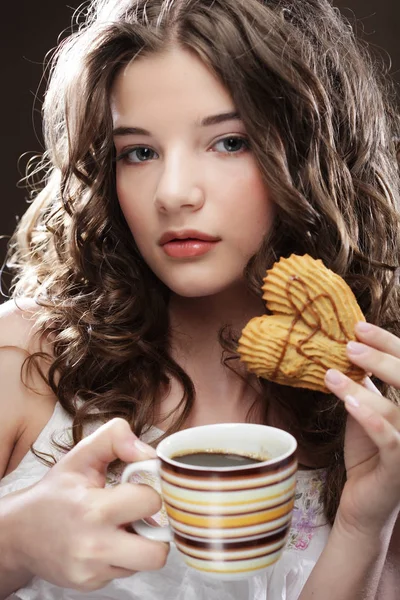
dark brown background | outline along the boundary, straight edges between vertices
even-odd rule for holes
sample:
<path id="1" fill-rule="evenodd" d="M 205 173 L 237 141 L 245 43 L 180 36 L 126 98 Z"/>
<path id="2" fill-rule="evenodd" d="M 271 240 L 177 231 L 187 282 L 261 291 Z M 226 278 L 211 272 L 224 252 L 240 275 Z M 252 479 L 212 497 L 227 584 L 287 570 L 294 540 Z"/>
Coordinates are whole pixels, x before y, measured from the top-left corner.
<path id="1" fill-rule="evenodd" d="M 80 0 L 43 0 L 36 2 L 29 0 L 7 3 L 7 17 L 3 14 L 1 43 L 2 69 L 0 103 L 0 113 L 2 117 L 2 142 L 0 146 L 1 171 L 2 175 L 0 202 L 0 235 L 4 236 L 0 241 L 0 265 L 3 264 L 8 239 L 14 228 L 17 220 L 26 207 L 26 191 L 16 184 L 24 173 L 27 157 L 20 158 L 26 152 L 28 156 L 42 152 L 40 111 L 43 88 L 40 84 L 43 72 L 43 63 L 46 53 L 57 44 L 58 35 L 70 26 L 73 11 L 81 4 Z M 385 56 L 387 65 L 392 60 L 391 72 L 396 82 L 400 83 L 400 46 L 399 42 L 400 4 L 397 0 L 334 0 L 335 4 L 352 20 L 357 32 L 370 42 L 381 55 Z M 9 278 L 3 277 L 6 285 Z"/>

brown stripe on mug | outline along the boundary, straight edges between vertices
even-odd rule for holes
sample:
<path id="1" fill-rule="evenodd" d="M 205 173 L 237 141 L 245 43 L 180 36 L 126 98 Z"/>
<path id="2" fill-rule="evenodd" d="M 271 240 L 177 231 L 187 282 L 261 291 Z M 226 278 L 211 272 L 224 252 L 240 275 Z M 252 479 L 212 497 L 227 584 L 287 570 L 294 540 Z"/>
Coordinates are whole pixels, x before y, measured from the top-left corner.
<path id="1" fill-rule="evenodd" d="M 179 533 L 186 535 L 194 535 L 200 539 L 210 539 L 210 534 L 213 530 L 203 527 L 196 527 L 196 532 L 193 534 L 187 532 L 183 523 L 171 521 L 174 528 L 174 534 Z M 228 528 L 218 532 L 218 539 L 237 541 L 243 539 L 244 535 L 247 539 L 248 533 L 244 534 L 241 528 L 230 529 Z M 282 527 L 282 523 L 276 527 L 270 529 L 265 527 L 265 525 L 270 525 L 270 523 L 264 523 L 264 528 L 262 525 L 256 526 L 257 530 L 256 535 L 259 535 L 268 532 L 276 531 Z M 288 515 L 280 520 L 285 525 L 290 525 L 291 519 L 291 515 Z"/>
<path id="2" fill-rule="evenodd" d="M 247 540 L 235 541 L 230 541 L 225 539 L 209 540 L 211 539 L 204 540 L 194 539 L 181 533 L 174 533 L 175 540 L 182 544 L 195 548 L 215 551 L 219 549 L 230 551 L 246 549 L 246 550 L 255 548 L 278 542 L 286 538 L 286 536 L 290 528 L 290 524 L 288 524 L 276 531 L 275 530 L 269 534 Z"/>
<path id="3" fill-rule="evenodd" d="M 202 572 L 211 573 L 218 576 L 225 575 L 229 575 L 228 579 L 231 579 L 231 575 L 245 574 L 246 579 L 249 573 L 253 573 L 271 565 L 278 559 L 276 557 L 264 563 L 260 566 L 260 564 L 254 566 L 254 559 L 250 559 L 243 561 L 246 565 L 245 567 L 232 569 L 226 568 L 224 569 L 219 566 L 215 566 L 214 562 L 191 557 L 184 555 L 186 564 Z M 223 560 L 223 564 L 227 567 L 236 563 L 226 563 Z"/>
<path id="4" fill-rule="evenodd" d="M 292 497 L 289 497 L 278 503 L 273 505 L 267 506 L 253 510 L 242 510 L 238 512 L 234 513 L 230 512 L 220 512 L 220 508 L 217 503 L 215 506 L 215 510 L 211 513 L 198 512 L 190 510 L 175 505 L 165 498 L 164 501 L 165 506 L 189 515 L 193 515 L 207 518 L 208 517 L 218 518 L 223 517 L 237 517 L 239 516 L 255 514 L 279 508 L 288 504 L 292 502 Z M 244 501 L 243 503 L 244 507 L 246 504 Z"/>
<path id="5" fill-rule="evenodd" d="M 243 491 L 261 488 L 267 488 L 278 483 L 281 483 L 293 477 L 297 469 L 297 462 L 294 461 L 292 469 L 289 474 L 279 477 L 268 483 L 260 482 L 266 474 L 261 474 L 261 476 L 255 477 L 244 476 L 242 477 L 232 477 L 229 481 L 226 477 L 223 481 L 227 482 L 231 481 L 239 483 L 242 481 L 248 481 L 248 485 L 245 487 L 230 487 L 226 491 L 232 492 L 237 491 Z M 160 479 L 174 486 L 174 487 L 189 490 L 204 489 L 204 491 L 213 491 L 211 487 L 207 490 L 206 488 L 196 488 L 196 480 L 201 481 L 208 481 L 218 478 L 204 477 L 195 477 L 195 481 L 193 477 L 186 477 L 183 475 L 179 475 L 179 484 L 163 476 L 162 474 L 178 476 L 163 467 L 160 475 Z M 188 485 L 182 485 L 185 479 L 188 481 Z M 279 471 L 277 471 L 275 475 L 279 476 Z"/>
<path id="6" fill-rule="evenodd" d="M 280 551 L 284 547 L 284 542 L 272 550 L 263 550 L 261 549 L 257 552 L 249 556 L 225 557 L 220 561 L 225 563 L 229 562 L 230 563 L 246 561 L 251 561 L 255 559 L 262 558 L 267 556 L 272 555 Z M 188 556 L 200 561 L 202 560 L 207 562 L 211 561 L 209 557 L 204 557 L 198 556 L 195 552 L 187 551 L 184 545 L 177 544 L 178 549 L 179 549 Z"/>
<path id="7" fill-rule="evenodd" d="M 241 467 L 240 473 L 235 473 L 234 468 L 223 468 L 219 471 L 212 469 L 207 469 L 203 467 L 196 469 L 192 469 L 185 465 L 174 464 L 161 458 L 162 469 L 169 473 L 178 475 L 180 477 L 185 477 L 189 476 L 195 478 L 208 480 L 213 479 L 218 479 L 239 480 L 248 478 L 257 475 L 262 475 L 278 473 L 292 464 L 296 463 L 296 456 L 293 454 L 272 464 L 262 464 L 258 463 Z"/>

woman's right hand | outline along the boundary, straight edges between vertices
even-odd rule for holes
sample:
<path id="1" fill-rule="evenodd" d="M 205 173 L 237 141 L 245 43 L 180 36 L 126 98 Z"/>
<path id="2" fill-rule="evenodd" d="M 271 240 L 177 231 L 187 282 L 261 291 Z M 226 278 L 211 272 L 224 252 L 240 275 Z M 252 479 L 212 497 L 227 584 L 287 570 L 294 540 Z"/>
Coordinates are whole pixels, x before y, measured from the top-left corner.
<path id="1" fill-rule="evenodd" d="M 10 556 L 15 570 L 24 570 L 61 587 L 72 588 L 83 592 L 103 588 L 111 579 L 130 576 L 137 571 L 160 569 L 165 563 L 169 549 L 168 544 L 147 539 L 126 531 L 124 525 L 136 520 L 154 515 L 161 507 L 161 497 L 150 487 L 143 485 L 121 484 L 111 488 L 105 488 L 106 473 L 109 463 L 118 458 L 125 462 L 132 462 L 156 457 L 155 452 L 151 447 L 139 442 L 126 421 L 117 418 L 100 427 L 97 431 L 83 440 L 57 463 L 39 482 L 28 488 L 12 494 L 13 498 L 9 497 L 11 509 L 9 515 L 12 534 Z"/>

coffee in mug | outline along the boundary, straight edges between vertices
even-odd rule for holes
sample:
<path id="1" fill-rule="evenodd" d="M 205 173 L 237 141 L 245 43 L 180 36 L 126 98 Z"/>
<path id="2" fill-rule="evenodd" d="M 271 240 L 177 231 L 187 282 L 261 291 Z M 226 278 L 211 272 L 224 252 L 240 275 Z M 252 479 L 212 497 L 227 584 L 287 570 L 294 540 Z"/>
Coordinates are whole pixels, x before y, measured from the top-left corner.
<path id="1" fill-rule="evenodd" d="M 172 457 L 174 461 L 189 465 L 211 467 L 219 467 L 226 468 L 234 466 L 241 466 L 258 463 L 268 459 L 264 457 L 249 456 L 232 452 L 226 452 L 217 449 L 217 450 L 186 452 L 181 455 L 179 454 Z"/>

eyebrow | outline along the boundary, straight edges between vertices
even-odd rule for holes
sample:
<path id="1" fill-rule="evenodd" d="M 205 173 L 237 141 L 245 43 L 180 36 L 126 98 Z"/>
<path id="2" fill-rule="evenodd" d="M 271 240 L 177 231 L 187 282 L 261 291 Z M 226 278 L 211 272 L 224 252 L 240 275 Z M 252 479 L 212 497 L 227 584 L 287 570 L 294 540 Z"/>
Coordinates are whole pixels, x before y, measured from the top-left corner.
<path id="1" fill-rule="evenodd" d="M 236 112 L 232 111 L 232 112 L 223 113 L 206 117 L 199 122 L 196 122 L 196 125 L 202 127 L 206 127 L 222 123 L 227 121 L 236 120 L 240 120 L 240 115 Z M 140 135 L 149 136 L 152 134 L 147 130 L 142 128 L 136 127 L 128 127 L 123 126 L 113 129 L 113 137 L 119 136 L 136 135 Z"/>
<path id="2" fill-rule="evenodd" d="M 240 117 L 238 113 L 234 111 L 231 112 L 223 113 L 206 117 L 201 121 L 200 126 L 204 127 L 219 124 L 227 121 L 236 120 L 240 120 Z"/>

